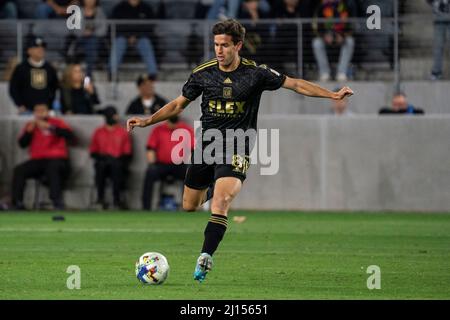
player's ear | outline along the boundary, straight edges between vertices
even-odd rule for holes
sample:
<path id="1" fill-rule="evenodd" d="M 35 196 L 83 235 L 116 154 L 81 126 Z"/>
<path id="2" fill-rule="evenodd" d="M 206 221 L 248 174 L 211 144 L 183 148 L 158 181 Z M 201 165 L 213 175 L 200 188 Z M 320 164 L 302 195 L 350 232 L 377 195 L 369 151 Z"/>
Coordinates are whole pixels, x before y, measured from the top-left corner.
<path id="1" fill-rule="evenodd" d="M 242 49 L 243 43 L 242 41 L 237 41 L 239 42 L 235 45 L 238 52 L 239 51 Z"/>

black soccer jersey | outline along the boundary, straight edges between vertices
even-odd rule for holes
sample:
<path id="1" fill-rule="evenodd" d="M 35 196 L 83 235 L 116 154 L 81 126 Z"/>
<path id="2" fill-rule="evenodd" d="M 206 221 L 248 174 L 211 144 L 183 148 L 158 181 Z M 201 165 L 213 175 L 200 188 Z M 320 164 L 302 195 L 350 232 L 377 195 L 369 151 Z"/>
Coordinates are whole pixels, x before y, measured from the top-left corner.
<path id="1" fill-rule="evenodd" d="M 283 84 L 286 77 L 264 65 L 257 66 L 255 62 L 242 57 L 238 68 L 230 72 L 220 71 L 217 59 L 210 60 L 194 69 L 188 80 L 185 84 L 182 91 L 182 95 L 186 98 L 192 101 L 202 94 L 201 110 L 202 110 L 201 122 L 203 131 L 210 129 L 217 129 L 224 133 L 226 129 L 242 129 L 244 130 L 257 128 L 257 116 L 261 95 L 264 90 L 275 90 L 280 88 Z"/>

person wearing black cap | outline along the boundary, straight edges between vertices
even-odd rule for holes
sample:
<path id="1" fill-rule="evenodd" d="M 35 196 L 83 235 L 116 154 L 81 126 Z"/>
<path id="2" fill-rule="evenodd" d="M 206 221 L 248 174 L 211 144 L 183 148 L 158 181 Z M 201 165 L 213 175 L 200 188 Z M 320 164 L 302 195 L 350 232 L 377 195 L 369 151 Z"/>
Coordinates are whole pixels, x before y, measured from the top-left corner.
<path id="1" fill-rule="evenodd" d="M 27 44 L 27 51 L 28 59 L 19 64 L 14 70 L 9 83 L 9 92 L 11 97 L 18 109 L 19 114 L 31 114 L 33 110 L 34 105 L 43 103 L 51 106 L 58 88 L 58 82 L 57 73 L 54 67 L 49 64 L 45 59 L 45 53 L 46 43 L 41 37 L 31 37 Z"/>
<path id="2" fill-rule="evenodd" d="M 112 180 L 113 188 L 113 200 L 114 208 L 124 209 L 125 205 L 121 198 L 121 192 L 123 188 L 125 173 L 132 154 L 132 147 L 130 137 L 125 129 L 119 123 L 119 117 L 117 110 L 114 106 L 108 106 L 102 111 L 105 118 L 105 125 L 96 129 L 92 137 L 90 148 L 90 153 L 95 161 L 95 179 L 97 190 L 97 204 L 106 209 L 108 205 L 105 202 L 105 183 L 108 178 Z"/>
<path id="3" fill-rule="evenodd" d="M 167 104 L 167 100 L 155 93 L 155 77 L 148 75 L 144 74 L 139 76 L 136 83 L 139 91 L 139 96 L 134 99 L 129 105 L 126 114 L 145 114 L 149 115 L 154 113 L 166 104 Z"/>

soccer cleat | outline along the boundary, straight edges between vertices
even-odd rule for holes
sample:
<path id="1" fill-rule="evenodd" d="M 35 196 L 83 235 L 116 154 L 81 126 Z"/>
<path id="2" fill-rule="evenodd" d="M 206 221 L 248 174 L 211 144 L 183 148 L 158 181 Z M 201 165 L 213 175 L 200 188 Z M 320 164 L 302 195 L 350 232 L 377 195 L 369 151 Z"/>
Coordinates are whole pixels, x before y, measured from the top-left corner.
<path id="1" fill-rule="evenodd" d="M 208 272 L 212 269 L 213 263 L 213 261 L 212 256 L 206 253 L 201 253 L 201 254 L 197 260 L 197 262 L 194 273 L 194 280 L 198 280 L 200 283 L 204 281 Z"/>

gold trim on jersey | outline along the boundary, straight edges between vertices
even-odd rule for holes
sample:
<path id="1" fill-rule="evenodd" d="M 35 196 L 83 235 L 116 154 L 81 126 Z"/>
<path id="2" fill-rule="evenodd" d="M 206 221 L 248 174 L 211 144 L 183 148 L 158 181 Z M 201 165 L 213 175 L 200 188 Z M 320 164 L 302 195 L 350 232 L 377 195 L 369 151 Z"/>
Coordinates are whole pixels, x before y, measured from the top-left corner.
<path id="1" fill-rule="evenodd" d="M 192 73 L 195 73 L 201 70 L 214 65 L 217 64 L 217 59 L 213 59 L 209 61 L 202 64 L 198 66 L 194 69 L 193 69 Z"/>
<path id="2" fill-rule="evenodd" d="M 241 61 L 242 64 L 247 65 L 254 66 L 256 67 L 257 65 L 255 61 L 244 58 L 242 58 Z"/>

